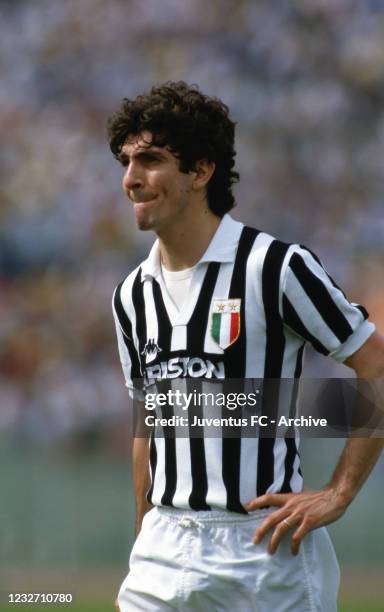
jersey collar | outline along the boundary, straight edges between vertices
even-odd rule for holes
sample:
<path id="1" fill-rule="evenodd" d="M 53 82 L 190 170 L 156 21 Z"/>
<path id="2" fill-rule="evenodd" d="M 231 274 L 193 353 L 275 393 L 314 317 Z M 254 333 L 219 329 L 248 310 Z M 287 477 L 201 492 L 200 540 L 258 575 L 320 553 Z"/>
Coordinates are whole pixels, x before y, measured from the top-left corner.
<path id="1" fill-rule="evenodd" d="M 205 253 L 197 264 L 198 265 L 209 262 L 230 263 L 234 262 L 236 254 L 239 238 L 244 224 L 234 220 L 228 213 L 222 219 Z M 142 282 L 149 276 L 156 278 L 161 274 L 160 255 L 158 241 L 156 239 L 147 258 L 142 265 Z"/>

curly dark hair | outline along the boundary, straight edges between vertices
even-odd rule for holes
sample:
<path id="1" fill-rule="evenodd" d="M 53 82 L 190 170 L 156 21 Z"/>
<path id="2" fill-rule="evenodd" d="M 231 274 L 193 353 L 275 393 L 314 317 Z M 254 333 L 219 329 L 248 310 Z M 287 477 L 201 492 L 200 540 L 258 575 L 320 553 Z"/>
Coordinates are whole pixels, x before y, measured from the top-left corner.
<path id="1" fill-rule="evenodd" d="M 215 163 L 215 170 L 207 186 L 208 206 L 214 214 L 221 217 L 235 205 L 231 186 L 239 180 L 239 174 L 233 170 L 235 157 L 234 142 L 235 123 L 229 119 L 229 108 L 220 99 L 204 96 L 196 85 L 190 86 L 182 81 L 178 82 L 167 82 L 159 86 L 154 86 L 148 94 L 140 95 L 134 99 L 123 98 L 121 109 L 109 118 L 107 125 L 110 148 L 116 159 L 120 157 L 121 150 L 128 136 L 136 135 L 147 129 L 152 135 L 152 145 L 165 146 L 179 159 L 179 167 L 181 172 L 187 173 L 195 169 L 196 162 L 202 158 Z"/>

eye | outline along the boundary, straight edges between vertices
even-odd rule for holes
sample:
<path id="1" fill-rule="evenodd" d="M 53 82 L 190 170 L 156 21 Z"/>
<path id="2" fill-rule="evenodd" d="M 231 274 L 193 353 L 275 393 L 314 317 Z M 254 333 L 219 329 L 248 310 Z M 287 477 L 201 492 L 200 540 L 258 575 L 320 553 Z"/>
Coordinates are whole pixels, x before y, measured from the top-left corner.
<path id="1" fill-rule="evenodd" d="M 155 163 L 159 161 L 160 161 L 159 157 L 152 153 L 143 153 L 141 157 L 141 158 L 144 163 L 151 164 Z"/>
<path id="2" fill-rule="evenodd" d="M 120 163 L 123 168 L 127 167 L 129 163 L 129 158 L 124 155 L 120 155 L 119 160 Z"/>

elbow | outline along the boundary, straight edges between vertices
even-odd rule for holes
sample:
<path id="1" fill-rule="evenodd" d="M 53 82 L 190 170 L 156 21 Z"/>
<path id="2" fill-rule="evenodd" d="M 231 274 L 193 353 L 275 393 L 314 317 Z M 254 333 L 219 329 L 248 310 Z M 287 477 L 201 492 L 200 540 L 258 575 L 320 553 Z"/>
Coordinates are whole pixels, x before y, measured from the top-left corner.
<path id="1" fill-rule="evenodd" d="M 384 378 L 384 339 L 378 332 L 374 332 L 371 337 L 367 340 L 359 350 L 346 360 L 345 364 L 354 369 L 358 378 L 367 379 L 373 379 Z"/>

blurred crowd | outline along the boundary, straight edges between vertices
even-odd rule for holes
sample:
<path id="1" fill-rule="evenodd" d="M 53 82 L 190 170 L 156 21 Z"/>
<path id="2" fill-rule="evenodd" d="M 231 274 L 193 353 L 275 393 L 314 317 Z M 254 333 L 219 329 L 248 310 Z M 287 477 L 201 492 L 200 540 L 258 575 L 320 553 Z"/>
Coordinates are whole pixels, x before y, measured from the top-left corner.
<path id="1" fill-rule="evenodd" d="M 153 238 L 138 234 L 120 186 L 122 172 L 108 150 L 104 123 L 125 96 L 137 95 L 159 81 L 183 79 L 200 85 L 204 92 L 221 97 L 230 107 L 237 124 L 237 167 L 242 178 L 236 189 L 236 217 L 287 240 L 301 242 L 317 251 L 335 278 L 354 300 L 363 301 L 384 330 L 384 218 L 383 195 L 384 157 L 384 3 L 379 0 L 259 0 L 145 0 L 4 1 L 0 3 L 0 134 L 2 145 L 0 152 L 0 431 L 18 427 L 46 445 L 117 419 L 127 408 L 126 392 L 118 361 L 110 304 L 113 288 L 142 258 Z M 311 372 L 328 376 L 328 366 L 314 360 Z"/>

